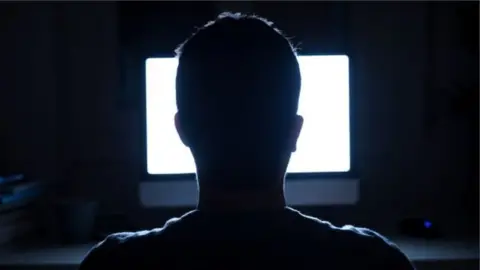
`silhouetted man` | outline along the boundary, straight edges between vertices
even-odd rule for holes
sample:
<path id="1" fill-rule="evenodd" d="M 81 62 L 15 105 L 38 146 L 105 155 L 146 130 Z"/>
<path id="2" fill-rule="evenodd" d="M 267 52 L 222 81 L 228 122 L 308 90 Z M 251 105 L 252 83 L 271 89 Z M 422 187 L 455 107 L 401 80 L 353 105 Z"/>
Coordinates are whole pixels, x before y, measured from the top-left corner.
<path id="1" fill-rule="evenodd" d="M 405 270 L 413 269 L 408 259 L 397 247 L 375 232 L 367 229 L 350 226 L 336 227 L 325 221 L 304 215 L 286 205 L 284 195 L 284 177 L 291 154 L 294 150 L 304 121 L 297 111 L 301 82 L 301 75 L 294 48 L 287 38 L 269 22 L 259 17 L 234 14 L 222 14 L 213 22 L 208 23 L 180 46 L 177 52 L 179 59 L 176 81 L 177 103 L 178 111 L 175 117 L 175 124 L 182 142 L 190 149 L 195 160 L 200 194 L 197 209 L 181 217 L 169 220 L 162 228 L 138 232 L 113 234 L 91 250 L 81 265 L 81 269 L 204 269 L 255 269 L 260 267 L 290 269 L 360 269 Z"/>

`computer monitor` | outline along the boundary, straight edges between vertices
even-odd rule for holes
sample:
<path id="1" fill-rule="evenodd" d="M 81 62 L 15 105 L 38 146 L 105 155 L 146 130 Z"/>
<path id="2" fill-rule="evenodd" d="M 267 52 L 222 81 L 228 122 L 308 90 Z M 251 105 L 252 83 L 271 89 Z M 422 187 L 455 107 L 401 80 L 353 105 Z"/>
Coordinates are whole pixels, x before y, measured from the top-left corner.
<path id="1" fill-rule="evenodd" d="M 336 56 L 298 56 L 302 78 L 302 85 L 298 113 L 304 117 L 304 125 L 297 143 L 297 151 L 293 153 L 287 170 L 288 174 L 303 173 L 317 173 L 348 172 L 350 168 L 350 135 L 349 112 L 349 70 L 348 57 L 343 55 Z M 177 58 L 149 58 L 146 62 L 146 133 L 147 173 L 155 175 L 190 174 L 195 173 L 195 164 L 189 149 L 181 143 L 173 121 L 176 112 L 175 91 L 175 78 L 178 62 Z"/>
<path id="2" fill-rule="evenodd" d="M 287 184 L 298 185 L 301 201 L 309 200 L 305 192 L 310 192 L 313 201 L 320 197 L 325 198 L 325 195 L 321 195 L 312 187 L 300 187 L 300 182 L 295 182 L 304 179 L 320 179 L 324 176 L 335 174 L 350 177 L 351 165 L 350 119 L 349 58 L 345 55 L 310 55 L 308 56 L 298 56 L 302 78 L 302 83 L 298 113 L 304 117 L 304 125 L 298 140 L 296 152 L 292 155 L 287 171 Z M 182 196 L 188 201 L 187 196 L 196 196 L 196 186 L 194 182 L 195 164 L 189 149 L 181 142 L 174 125 L 174 116 L 176 112 L 175 91 L 175 81 L 178 59 L 173 57 L 147 58 L 145 64 L 146 86 L 146 169 L 149 179 L 155 179 L 156 183 L 150 180 L 150 185 L 144 185 L 142 189 L 150 201 L 163 200 L 168 197 L 170 201 L 179 201 Z M 356 194 L 356 184 L 348 187 L 349 193 Z M 318 189 L 328 192 L 328 188 L 318 186 Z M 329 187 L 340 183 L 334 181 Z M 157 182 L 170 181 L 163 185 Z M 309 184 L 318 185 L 310 180 Z M 190 192 L 182 192 L 188 188 Z"/>

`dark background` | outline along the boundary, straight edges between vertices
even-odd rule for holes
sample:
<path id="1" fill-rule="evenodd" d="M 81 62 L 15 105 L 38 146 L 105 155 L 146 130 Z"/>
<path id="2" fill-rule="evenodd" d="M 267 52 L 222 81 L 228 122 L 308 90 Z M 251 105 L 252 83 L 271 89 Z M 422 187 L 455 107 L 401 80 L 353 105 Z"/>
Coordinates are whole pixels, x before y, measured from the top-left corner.
<path id="1" fill-rule="evenodd" d="M 428 216 L 451 229 L 451 233 L 478 232 L 478 3 L 416 2 L 390 3 L 328 2 L 295 3 L 215 3 L 205 4 L 181 2 L 150 3 L 148 7 L 133 7 L 123 3 L 81 3 L 31 4 L 19 3 L 0 3 L 0 54 L 1 62 L 0 83 L 1 143 L 0 157 L 4 168 L 21 170 L 50 184 L 50 197 L 52 201 L 67 197 L 78 197 L 99 200 L 102 214 L 119 213 L 128 217 L 138 226 L 159 226 L 172 211 L 161 209 L 141 209 L 137 189 L 143 170 L 141 154 L 143 150 L 142 110 L 137 92 L 144 89 L 124 88 L 122 65 L 125 50 L 138 46 L 158 49 L 160 53 L 169 53 L 193 31 L 193 26 L 200 26 L 223 8 L 236 7 L 240 10 L 249 10 L 275 21 L 306 52 L 347 52 L 352 60 L 352 96 L 356 162 L 360 179 L 360 201 L 356 206 L 311 208 L 306 211 L 339 223 L 353 223 L 378 229 L 382 232 L 392 230 L 400 218 L 408 216 Z"/>

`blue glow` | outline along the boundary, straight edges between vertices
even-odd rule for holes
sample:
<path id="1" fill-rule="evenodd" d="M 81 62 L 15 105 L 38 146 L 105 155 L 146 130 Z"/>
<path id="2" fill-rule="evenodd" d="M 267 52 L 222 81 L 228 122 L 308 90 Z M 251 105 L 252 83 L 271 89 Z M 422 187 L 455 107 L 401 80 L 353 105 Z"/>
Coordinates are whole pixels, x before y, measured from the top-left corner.
<path id="1" fill-rule="evenodd" d="M 424 220 L 424 227 L 428 229 L 429 228 L 433 225 L 432 224 L 430 221 L 426 220 L 425 222 Z"/>

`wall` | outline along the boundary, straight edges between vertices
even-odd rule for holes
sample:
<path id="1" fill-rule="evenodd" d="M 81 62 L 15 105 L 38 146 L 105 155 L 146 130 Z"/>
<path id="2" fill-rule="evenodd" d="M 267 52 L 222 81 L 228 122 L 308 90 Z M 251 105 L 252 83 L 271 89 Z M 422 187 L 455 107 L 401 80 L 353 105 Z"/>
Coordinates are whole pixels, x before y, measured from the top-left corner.
<path id="1" fill-rule="evenodd" d="M 478 82 L 478 58 L 466 53 L 456 36 L 458 19 L 449 6 L 438 6 L 431 8 L 419 3 L 381 3 L 369 5 L 351 3 L 348 7 L 349 18 L 346 22 L 346 42 L 352 48 L 355 92 L 356 135 L 361 143 L 358 147 L 358 163 L 361 176 L 361 202 L 353 209 L 320 209 L 319 215 L 340 222 L 353 222 L 386 230 L 393 227 L 399 215 L 428 215 L 439 220 L 446 226 L 457 226 L 463 232 L 467 222 L 478 221 L 478 163 L 472 163 L 474 154 L 469 149 L 478 148 L 473 130 L 478 132 L 478 117 L 473 122 L 446 112 L 452 92 L 458 91 L 453 82 L 457 80 Z M 117 39 L 116 3 L 95 4 L 3 4 L 1 51 L 2 64 L 1 117 L 9 163 L 13 166 L 19 167 L 53 184 L 52 199 L 67 194 L 100 200 L 103 213 L 114 211 L 124 212 L 139 223 L 152 225 L 153 217 L 165 218 L 159 210 L 138 209 L 137 186 L 142 168 L 139 163 L 140 135 L 139 110 L 119 106 L 118 93 L 120 88 L 119 51 Z M 316 18 L 315 14 L 305 12 L 297 26 L 308 25 Z M 280 11 L 269 16 L 273 20 L 283 20 L 292 14 Z"/>

